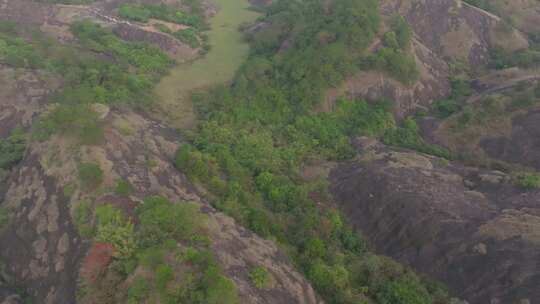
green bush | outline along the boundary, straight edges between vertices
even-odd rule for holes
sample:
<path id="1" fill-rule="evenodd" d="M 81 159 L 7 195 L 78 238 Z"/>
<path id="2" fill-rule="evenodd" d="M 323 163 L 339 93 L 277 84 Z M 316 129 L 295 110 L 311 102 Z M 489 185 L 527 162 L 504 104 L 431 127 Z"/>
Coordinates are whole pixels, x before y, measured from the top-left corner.
<path id="1" fill-rule="evenodd" d="M 159 5 L 151 4 L 125 4 L 121 5 L 118 12 L 121 17 L 129 20 L 146 23 L 148 22 L 150 18 L 191 26 L 198 30 L 204 29 L 206 26 L 200 1 L 196 0 L 192 0 L 188 5 L 190 8 L 190 12 L 185 12 L 163 4 Z"/>
<path id="2" fill-rule="evenodd" d="M 193 48 L 199 48 L 201 44 L 199 40 L 199 36 L 198 35 L 193 29 L 188 28 L 186 29 L 180 30 L 176 32 L 173 33 L 174 37 L 187 44 Z"/>
<path id="3" fill-rule="evenodd" d="M 129 286 L 128 293 L 128 304 L 138 304 L 143 303 L 145 299 L 149 296 L 151 290 L 150 289 L 151 285 L 150 287 L 148 280 L 144 278 L 140 277 L 136 277 L 133 281 L 133 283 Z"/>
<path id="4" fill-rule="evenodd" d="M 254 285 L 255 287 L 259 289 L 263 289 L 269 287 L 269 286 L 271 279 L 270 274 L 269 274 L 267 269 L 263 267 L 259 266 L 252 269 L 249 274 L 251 281 Z"/>
<path id="5" fill-rule="evenodd" d="M 10 218 L 10 214 L 8 210 L 0 206 L 0 232 L 9 224 Z"/>
<path id="6" fill-rule="evenodd" d="M 407 118 L 404 122 L 402 127 L 394 129 L 389 129 L 385 134 L 383 138 L 383 142 L 388 145 L 398 146 L 410 149 L 448 159 L 451 158 L 450 152 L 446 149 L 439 146 L 426 144 L 419 134 L 418 127 L 415 120 L 411 118 Z"/>
<path id="7" fill-rule="evenodd" d="M 395 33 L 397 42 L 400 48 L 404 49 L 408 48 L 411 42 L 413 36 L 413 32 L 410 26 L 403 16 L 396 16 L 392 19 L 391 26 L 391 30 Z"/>
<path id="8" fill-rule="evenodd" d="M 26 137 L 21 131 L 16 129 L 12 133 L 8 138 L 4 139 L 0 139 L 0 170 L 8 170 L 22 160 L 23 158 L 26 147 Z"/>
<path id="9" fill-rule="evenodd" d="M 73 221 L 79 233 L 82 237 L 89 238 L 93 236 L 94 230 L 91 224 L 92 210 L 91 204 L 86 201 L 81 201 L 77 206 L 74 211 Z"/>
<path id="10" fill-rule="evenodd" d="M 134 227 L 131 221 L 127 220 L 121 211 L 109 204 L 108 204 L 95 207 L 95 213 L 97 225 L 95 240 L 99 242 L 108 243 L 113 245 L 115 250 L 114 253 L 115 257 L 126 260 L 131 258 L 135 253 L 136 247 Z"/>
<path id="11" fill-rule="evenodd" d="M 159 266 L 158 266 L 155 273 L 156 277 L 156 285 L 158 290 L 162 293 L 166 293 L 167 289 L 167 284 L 174 279 L 174 272 L 172 268 L 168 265 L 163 264 Z"/>
<path id="12" fill-rule="evenodd" d="M 89 188 L 95 188 L 99 186 L 103 181 L 103 172 L 98 164 L 94 163 L 81 163 L 79 166 L 79 178 L 84 187 Z"/>
<path id="13" fill-rule="evenodd" d="M 540 189 L 540 174 L 536 173 L 520 173 L 515 180 L 515 183 L 517 186 L 527 190 Z"/>
<path id="14" fill-rule="evenodd" d="M 146 23 L 152 16 L 152 14 L 150 10 L 146 9 L 145 8 L 144 6 L 140 6 L 128 4 L 122 4 L 119 9 L 118 13 L 119 13 L 120 17 L 134 21 L 142 22 Z"/>
<path id="15" fill-rule="evenodd" d="M 33 130 L 33 137 L 39 140 L 47 140 L 52 134 L 58 134 L 70 136 L 78 140 L 81 144 L 90 145 L 98 144 L 104 139 L 103 130 L 98 115 L 89 104 L 85 104 L 67 104 L 63 105 L 59 105 L 53 109 L 50 113 L 46 113 L 36 124 Z"/>
<path id="16" fill-rule="evenodd" d="M 158 244 L 168 239 L 183 240 L 188 240 L 200 229 L 205 225 L 204 217 L 201 215 L 197 206 L 190 203 L 181 203 L 173 204 L 166 199 L 161 197 L 150 197 L 145 200 L 143 204 L 137 208 L 137 212 L 140 224 L 140 236 L 149 244 Z"/>
<path id="17" fill-rule="evenodd" d="M 399 303 L 406 304 L 432 304 L 432 298 L 426 289 L 417 281 L 411 279 L 407 280 L 391 281 L 384 284 L 382 288 L 377 294 L 378 303 L 383 304 L 395 304 Z"/>
<path id="18" fill-rule="evenodd" d="M 128 196 L 133 190 L 133 188 L 129 181 L 124 180 L 120 179 L 119 181 L 118 179 L 116 186 L 114 190 L 115 194 L 123 196 Z"/>
<path id="19" fill-rule="evenodd" d="M 22 68 L 37 68 L 42 67 L 44 62 L 39 54 L 32 45 L 26 42 L 21 38 L 15 38 L 3 33 L 0 28 L 0 64 L 4 64 L 15 67 Z"/>

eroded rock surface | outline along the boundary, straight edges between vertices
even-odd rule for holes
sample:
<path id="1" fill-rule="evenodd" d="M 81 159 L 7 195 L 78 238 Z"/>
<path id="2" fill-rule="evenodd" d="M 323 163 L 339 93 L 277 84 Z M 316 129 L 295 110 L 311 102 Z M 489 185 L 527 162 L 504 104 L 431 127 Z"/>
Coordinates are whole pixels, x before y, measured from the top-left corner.
<path id="1" fill-rule="evenodd" d="M 336 200 L 355 228 L 363 232 L 381 253 L 387 254 L 447 284 L 455 294 L 473 303 L 518 303 L 522 300 L 527 300 L 531 303 L 540 303 L 540 266 L 538 262 L 540 255 L 540 191 L 525 192 L 515 188 L 509 182 L 509 177 L 502 172 L 481 170 L 407 151 L 393 151 L 379 144 L 368 146 L 361 140 L 358 146 L 361 156 L 358 161 L 342 164 L 330 174 L 331 188 Z"/>

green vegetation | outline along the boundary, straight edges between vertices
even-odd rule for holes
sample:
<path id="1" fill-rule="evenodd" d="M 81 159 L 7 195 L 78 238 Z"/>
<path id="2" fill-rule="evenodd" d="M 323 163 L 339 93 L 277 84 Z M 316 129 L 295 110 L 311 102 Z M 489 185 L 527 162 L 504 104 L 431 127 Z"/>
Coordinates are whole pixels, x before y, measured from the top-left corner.
<path id="1" fill-rule="evenodd" d="M 8 138 L 4 139 L 0 139 L 0 170 L 8 170 L 22 160 L 26 147 L 26 135 L 19 129 L 15 129 Z"/>
<path id="2" fill-rule="evenodd" d="M 193 48 L 197 48 L 201 46 L 201 33 L 209 28 L 205 21 L 203 9 L 200 0 L 191 0 L 186 3 L 189 8 L 189 13 L 163 4 L 159 5 L 149 4 L 124 4 L 120 7 L 118 12 L 121 17 L 129 20 L 147 23 L 151 18 L 168 22 L 189 26 L 189 28 L 173 31 L 166 26 L 162 24 L 157 25 L 159 30 L 172 35 L 181 41 L 189 45 Z"/>
<path id="3" fill-rule="evenodd" d="M 134 226 L 131 221 L 125 218 L 121 211 L 108 204 L 96 207 L 95 214 L 97 225 L 95 239 L 98 242 L 112 244 L 114 248 L 114 256 L 119 259 L 129 259 L 135 254 L 136 246 L 135 239 Z"/>
<path id="4" fill-rule="evenodd" d="M 398 146 L 441 157 L 447 159 L 451 158 L 450 152 L 442 147 L 425 143 L 421 137 L 415 120 L 411 118 L 407 118 L 404 122 L 402 128 L 390 129 L 384 134 L 383 142 L 388 145 Z"/>
<path id="5" fill-rule="evenodd" d="M 462 110 L 466 100 L 473 93 L 468 78 L 461 76 L 455 76 L 450 78 L 450 81 L 452 89 L 451 95 L 445 99 L 438 100 L 434 102 L 433 107 L 435 114 L 441 118 L 445 118 L 450 116 Z"/>
<path id="6" fill-rule="evenodd" d="M 313 109 L 321 100 L 324 92 L 370 62 L 377 57 L 366 57 L 366 50 L 378 31 L 379 21 L 376 1 L 339 0 L 324 4 L 318 1 L 278 1 L 269 7 L 264 18 L 268 26 L 246 37 L 252 46 L 252 54 L 237 74 L 231 87 L 219 87 L 208 93 L 195 94 L 194 98 L 200 117 L 205 120 L 193 136 L 191 143 L 181 146 L 175 161 L 176 166 L 194 181 L 205 185 L 215 206 L 235 218 L 242 224 L 262 236 L 274 239 L 288 249 L 297 264 L 328 303 L 358 303 L 385 293 L 384 285 L 375 283 L 372 278 L 379 275 L 379 282 L 410 281 L 412 296 L 430 301 L 430 295 L 413 274 L 386 260 L 367 254 L 365 242 L 344 223 L 339 213 L 328 207 L 316 206 L 310 195 L 324 193 L 324 189 L 301 181 L 299 175 L 302 165 L 311 160 L 321 159 L 338 160 L 352 158 L 355 154 L 348 137 L 362 135 L 392 139 L 393 144 L 429 150 L 419 138 L 415 124 L 396 129 L 389 102 L 368 103 L 360 100 L 340 100 L 334 112 L 314 114 Z M 396 19 L 393 34 L 388 34 L 387 42 L 395 48 L 385 47 L 380 58 L 397 58 L 396 63 L 406 57 L 405 50 L 410 40 L 410 34 L 402 20 Z M 396 72 L 405 83 L 410 82 L 415 69 L 397 65 Z M 373 264 L 392 269 L 396 272 L 368 273 Z M 401 135 L 407 136 L 406 140 L 396 139 Z M 285 40 L 290 47 L 283 48 Z"/>
<path id="7" fill-rule="evenodd" d="M 530 48 L 528 49 L 522 50 L 514 52 L 508 52 L 501 49 L 493 49 L 491 52 L 491 60 L 490 64 L 493 68 L 498 69 L 504 69 L 512 67 L 530 68 L 534 66 L 540 66 L 540 50 L 535 50 Z"/>
<path id="8" fill-rule="evenodd" d="M 387 32 L 383 37 L 383 47 L 379 49 L 376 53 L 372 54 L 365 59 L 364 68 L 383 70 L 389 72 L 391 76 L 405 84 L 412 84 L 417 80 L 419 75 L 414 58 L 405 53 L 411 44 L 412 36 L 412 30 L 404 18 L 400 16 L 395 16 L 391 22 L 391 31 Z"/>
<path id="9" fill-rule="evenodd" d="M 429 304 L 433 303 L 430 295 L 426 289 L 421 287 L 420 285 L 412 281 L 408 280 L 400 280 L 398 281 L 393 281 L 386 283 L 382 289 L 377 295 L 378 303 L 383 304 L 407 303 L 414 304 Z"/>
<path id="10" fill-rule="evenodd" d="M 194 29 L 200 30 L 206 27 L 203 13 L 203 9 L 199 0 L 188 1 L 189 8 L 188 12 L 176 9 L 163 4 L 159 5 L 151 4 L 122 4 L 119 9 L 118 12 L 121 17 L 132 21 L 136 21 L 146 23 L 151 19 L 155 19 L 193 27 Z"/>
<path id="11" fill-rule="evenodd" d="M 0 232 L 9 224 L 10 218 L 10 214 L 8 210 L 0 206 Z"/>
<path id="12" fill-rule="evenodd" d="M 22 68 L 37 68 L 42 66 L 42 61 L 38 53 L 34 49 L 32 45 L 24 41 L 22 38 L 16 37 L 15 24 L 10 22 L 0 21 L 0 64 L 4 64 L 15 67 Z"/>
<path id="13" fill-rule="evenodd" d="M 122 196 L 128 196 L 133 190 L 133 188 L 131 184 L 127 181 L 120 179 L 119 181 L 118 179 L 116 186 L 114 190 L 115 194 Z"/>
<path id="14" fill-rule="evenodd" d="M 34 127 L 33 137 L 42 141 L 58 133 L 76 138 L 81 144 L 98 144 L 103 138 L 103 132 L 95 104 L 119 105 L 127 105 L 140 108 L 149 105 L 153 99 L 152 90 L 154 84 L 173 65 L 173 60 L 169 58 L 160 50 L 143 43 L 134 43 L 122 41 L 108 30 L 88 21 L 81 21 L 73 24 L 71 28 L 72 32 L 86 50 L 81 50 L 72 45 L 62 45 L 49 39 L 44 35 L 27 33 L 28 41 L 17 37 L 23 34 L 22 30 L 7 22 L 0 23 L 0 62 L 17 67 L 41 68 L 63 77 L 64 89 L 56 93 L 51 100 L 55 103 Z"/>
<path id="15" fill-rule="evenodd" d="M 208 32 L 208 43 L 212 47 L 205 56 L 193 62 L 181 64 L 174 68 L 168 76 L 164 77 L 157 87 L 155 91 L 161 101 L 161 108 L 171 124 L 180 129 L 193 128 L 195 115 L 190 97 L 191 91 L 204 89 L 219 84 L 228 83 L 234 76 L 239 67 L 243 64 L 247 57 L 249 52 L 248 44 L 242 38 L 242 34 L 237 30 L 241 25 L 255 20 L 260 15 L 248 9 L 248 2 L 244 0 L 213 0 L 220 8 L 215 16 L 210 19 L 211 26 Z"/>
<path id="16" fill-rule="evenodd" d="M 109 204 L 101 205 L 95 208 L 96 234 L 94 240 L 100 243 L 112 244 L 114 248 L 113 262 L 106 271 L 109 275 L 113 274 L 121 278 L 116 284 L 126 281 L 130 282 L 127 293 L 123 297 L 127 298 L 128 303 L 139 303 L 152 300 L 162 303 L 219 304 L 239 304 L 238 296 L 233 282 L 225 277 L 219 264 L 208 248 L 209 240 L 204 234 L 205 217 L 194 204 L 188 203 L 173 204 L 163 197 L 149 197 L 136 210 L 137 227 L 133 224 L 133 220 L 126 217 L 121 210 Z M 101 288 L 110 289 L 116 286 L 102 286 L 100 278 L 94 282 L 87 282 L 89 290 L 88 295 L 92 297 L 104 292 Z M 142 272 L 134 272 L 138 268 L 144 268 Z M 132 281 L 127 279 L 133 277 Z"/>
<path id="17" fill-rule="evenodd" d="M 271 278 L 269 273 L 267 269 L 263 267 L 259 266 L 254 268 L 250 271 L 250 278 L 255 287 L 259 289 L 263 289 L 268 287 L 271 282 Z"/>
<path id="18" fill-rule="evenodd" d="M 529 190 L 540 189 L 540 174 L 536 173 L 521 173 L 516 177 L 515 182 L 516 186 L 520 187 L 524 189 Z"/>
<path id="19" fill-rule="evenodd" d="M 92 215 L 91 204 L 86 201 L 80 201 L 74 210 L 73 221 L 80 235 L 85 238 L 89 238 L 93 236 L 94 232 L 93 226 L 91 224 L 91 219 Z"/>
<path id="20" fill-rule="evenodd" d="M 79 174 L 79 178 L 83 186 L 87 188 L 92 189 L 98 187 L 103 181 L 103 172 L 99 165 L 95 163 L 81 163 L 78 168 Z"/>

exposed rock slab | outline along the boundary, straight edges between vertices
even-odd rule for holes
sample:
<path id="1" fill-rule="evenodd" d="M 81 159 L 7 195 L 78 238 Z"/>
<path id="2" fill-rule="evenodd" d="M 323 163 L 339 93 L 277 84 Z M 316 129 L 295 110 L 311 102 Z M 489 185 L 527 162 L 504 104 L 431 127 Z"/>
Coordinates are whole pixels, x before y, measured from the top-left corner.
<path id="1" fill-rule="evenodd" d="M 362 156 L 359 161 L 342 164 L 331 173 L 331 189 L 337 201 L 352 224 L 372 241 L 378 251 L 391 256 L 447 284 L 455 294 L 473 303 L 519 303 L 522 299 L 537 304 L 540 299 L 540 265 L 538 261 L 540 254 L 539 230 L 540 224 L 540 191 L 526 192 L 516 189 L 508 183 L 509 177 L 498 171 L 486 171 L 445 162 L 439 159 L 405 151 L 400 152 L 392 151 L 380 145 L 364 148 L 360 145 Z"/>

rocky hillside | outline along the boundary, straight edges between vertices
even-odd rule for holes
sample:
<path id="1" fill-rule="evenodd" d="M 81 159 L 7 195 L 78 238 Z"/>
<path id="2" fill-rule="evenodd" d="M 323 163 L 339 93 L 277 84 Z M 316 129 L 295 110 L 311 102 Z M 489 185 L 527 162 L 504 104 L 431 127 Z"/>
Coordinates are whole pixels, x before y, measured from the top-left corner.
<path id="1" fill-rule="evenodd" d="M 470 5 L 460 0 L 428 1 L 386 0 L 380 2 L 380 11 L 386 23 L 391 23 L 391 19 L 396 15 L 403 15 L 414 31 L 414 38 L 412 46 L 408 51 L 414 56 L 419 72 L 418 80 L 412 85 L 405 85 L 393 79 L 384 73 L 370 72 L 362 72 L 348 79 L 343 86 L 328 93 L 327 102 L 331 104 L 335 98 L 344 94 L 354 97 L 362 97 L 373 100 L 383 97 L 395 101 L 397 105 L 396 113 L 400 118 L 416 111 L 429 109 L 432 102 L 450 94 L 450 84 L 448 79 L 451 74 L 452 65 L 458 62 L 465 62 L 474 70 L 479 72 L 490 62 L 490 50 L 496 48 L 511 52 L 526 49 L 529 45 L 526 35 L 511 26 L 499 17 L 489 12 Z"/>
<path id="2" fill-rule="evenodd" d="M 506 1 L 414 0 L 250 1 L 259 14 L 239 28 L 213 17 L 226 7 L 229 19 L 247 11 L 248 3 L 205 0 L 46 0 L 0 0 L 0 303 L 91 304 L 98 303 L 283 304 L 457 304 L 539 304 L 540 292 L 540 61 L 539 2 L 534 0 Z M 194 85 L 180 97 L 173 78 L 162 87 L 171 104 L 163 108 L 156 89 L 165 75 L 180 75 L 189 69 L 170 71 L 176 67 L 192 67 Z M 186 113 L 163 113 L 190 109 L 190 128 L 174 129 L 169 117 L 181 117 Z M 227 48 L 213 48 L 212 43 L 242 43 L 245 58 Z M 227 79 L 226 55 L 239 62 Z M 206 73 L 220 75 L 218 84 L 199 80 Z M 219 25 L 221 33 L 209 31 Z M 234 35 L 221 35 L 232 28 Z"/>
<path id="3" fill-rule="evenodd" d="M 290 260 L 275 243 L 261 238 L 241 227 L 232 219 L 217 211 L 199 195 L 201 189 L 197 189 L 173 166 L 172 161 L 181 140 L 175 131 L 141 113 L 94 104 L 91 109 L 99 115 L 99 123 L 104 129 L 103 144 L 81 146 L 77 139 L 70 136 L 55 136 L 45 141 L 34 141 L 26 147 L 22 160 L 9 173 L 0 168 L 0 193 L 1 203 L 0 226 L 0 303 L 75 303 L 76 299 L 82 303 L 118 303 L 127 296 L 128 288 L 135 277 L 119 278 L 107 270 L 108 264 L 92 266 L 103 272 L 96 286 L 87 286 L 88 294 L 80 293 L 88 272 L 86 265 L 97 247 L 92 238 L 83 233 L 87 221 L 97 221 L 91 214 L 81 223 L 79 214 L 86 202 L 91 202 L 90 208 L 111 204 L 128 215 L 147 198 L 158 195 L 178 204 L 193 204 L 207 220 L 202 232 L 208 239 L 208 250 L 213 253 L 224 276 L 231 279 L 242 303 L 321 303 L 309 283 L 293 266 Z M 120 19 L 102 3 L 98 2 L 91 6 L 50 5 L 31 1 L 7 1 L 0 3 L 1 20 L 10 20 L 22 27 L 43 32 L 68 47 L 77 42 L 69 29 L 73 22 L 88 18 L 109 27 L 116 27 L 119 36 L 127 41 L 133 40 L 154 44 L 179 60 L 190 60 L 197 54 L 194 50 L 166 34 Z M 17 67 L 0 63 L 0 140 L 8 140 L 16 128 L 31 131 L 39 116 L 48 111 L 55 111 L 49 100 L 67 84 L 62 77 L 42 68 Z M 104 174 L 100 178 L 99 190 L 86 188 L 80 178 L 80 166 L 85 163 L 96 164 Z M 253 269 L 264 269 L 264 279 L 259 287 L 253 285 Z M 114 192 L 121 180 L 130 192 Z M 9 219 L 4 215 L 9 211 Z"/>
<path id="4" fill-rule="evenodd" d="M 355 162 L 340 165 L 330 175 L 331 187 L 337 201 L 356 227 L 372 240 L 376 248 L 447 284 L 456 294 L 472 303 L 536 303 L 540 295 L 537 287 L 540 283 L 537 259 L 540 249 L 538 226 L 540 222 L 539 212 L 540 192 L 523 190 L 514 186 L 509 175 L 499 171 L 493 171 L 464 166 L 459 163 L 402 150 L 393 150 L 369 139 L 358 139 L 357 147 L 362 156 Z"/>
<path id="5" fill-rule="evenodd" d="M 447 284 L 455 294 L 471 303 L 538 303 L 540 270 L 537 261 L 540 251 L 538 240 L 540 189 L 538 150 L 538 116 L 540 97 L 540 82 L 538 47 L 535 38 L 538 32 L 529 21 L 540 16 L 537 2 L 521 1 L 503 4 L 501 1 L 382 1 L 381 8 L 384 15 L 390 16 L 396 13 L 405 16 L 414 31 L 417 45 L 425 46 L 444 69 L 430 63 L 429 73 L 449 80 L 447 90 L 436 90 L 440 97 L 428 97 L 416 88 L 426 81 L 420 75 L 419 82 L 404 89 L 388 88 L 390 81 L 379 75 L 377 81 L 350 81 L 348 93 L 369 97 L 372 91 L 380 91 L 376 96 L 387 96 L 397 101 L 398 113 L 421 113 L 416 119 L 424 140 L 448 149 L 450 155 L 443 159 L 386 145 L 368 138 L 361 138 L 356 141 L 358 155 L 356 161 L 338 164 L 330 174 L 331 189 L 337 204 L 345 211 L 351 223 L 371 240 L 379 252 L 387 254 Z M 416 101 L 411 108 L 408 95 L 394 93 L 417 89 L 412 98 Z M 421 71 L 427 64 L 417 56 L 417 64 Z M 413 144 L 400 144 L 415 149 Z"/>

